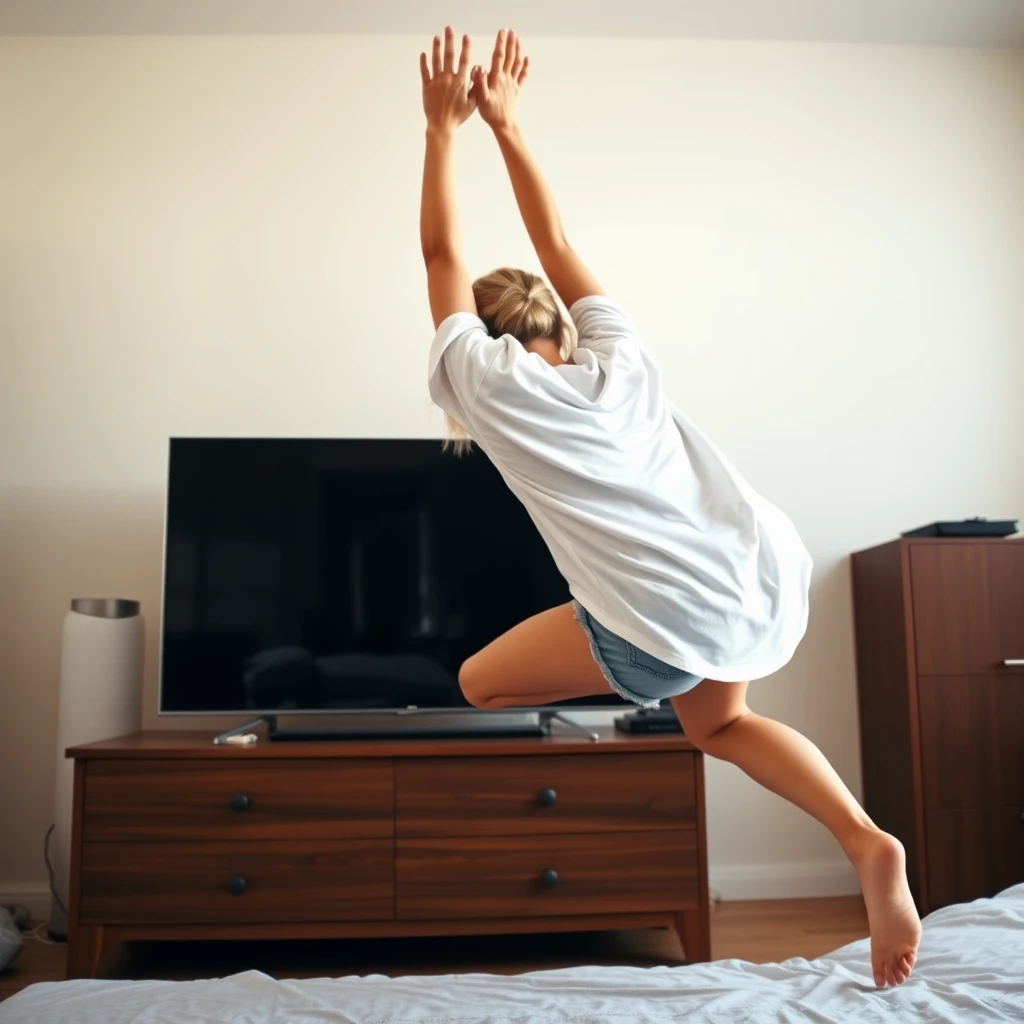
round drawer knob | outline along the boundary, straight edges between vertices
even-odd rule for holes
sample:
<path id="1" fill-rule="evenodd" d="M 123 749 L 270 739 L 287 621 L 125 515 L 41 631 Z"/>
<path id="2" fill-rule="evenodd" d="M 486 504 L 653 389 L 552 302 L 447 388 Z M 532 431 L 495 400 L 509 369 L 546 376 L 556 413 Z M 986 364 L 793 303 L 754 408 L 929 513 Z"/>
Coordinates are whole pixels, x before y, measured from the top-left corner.
<path id="1" fill-rule="evenodd" d="M 547 807 L 553 806 L 557 800 L 557 795 L 556 790 L 549 788 L 540 791 L 538 798 L 541 805 Z"/>
<path id="2" fill-rule="evenodd" d="M 552 889 L 558 884 L 558 873 L 553 869 L 549 869 L 544 871 L 541 877 L 542 884 L 545 888 Z"/>
<path id="3" fill-rule="evenodd" d="M 227 891 L 233 895 L 242 895 L 247 889 L 247 881 L 243 876 L 237 875 L 231 877 L 227 883 Z"/>
<path id="4" fill-rule="evenodd" d="M 230 797 L 230 806 L 233 811 L 239 812 L 249 808 L 249 799 L 245 793 L 236 793 Z"/>

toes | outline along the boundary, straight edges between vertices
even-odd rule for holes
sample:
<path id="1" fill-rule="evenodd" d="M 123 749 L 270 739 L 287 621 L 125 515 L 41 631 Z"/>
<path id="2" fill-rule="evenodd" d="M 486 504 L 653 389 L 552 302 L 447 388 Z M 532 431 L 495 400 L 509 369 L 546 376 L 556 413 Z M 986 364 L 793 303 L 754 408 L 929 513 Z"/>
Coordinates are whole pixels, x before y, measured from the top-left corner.
<path id="1" fill-rule="evenodd" d="M 882 964 L 879 962 L 873 962 L 872 965 L 873 980 L 877 987 L 885 987 L 886 983 L 886 978 Z"/>
<path id="2" fill-rule="evenodd" d="M 884 987 L 901 985 L 911 976 L 916 958 L 915 951 L 898 957 L 894 956 L 884 960 L 880 958 L 872 960 L 872 974 L 875 985 L 880 988 Z"/>
<path id="3" fill-rule="evenodd" d="M 887 980 L 891 972 L 894 983 L 898 985 L 903 984 L 910 976 L 912 972 L 914 957 L 914 953 L 901 956 L 886 964 L 886 974 Z"/>

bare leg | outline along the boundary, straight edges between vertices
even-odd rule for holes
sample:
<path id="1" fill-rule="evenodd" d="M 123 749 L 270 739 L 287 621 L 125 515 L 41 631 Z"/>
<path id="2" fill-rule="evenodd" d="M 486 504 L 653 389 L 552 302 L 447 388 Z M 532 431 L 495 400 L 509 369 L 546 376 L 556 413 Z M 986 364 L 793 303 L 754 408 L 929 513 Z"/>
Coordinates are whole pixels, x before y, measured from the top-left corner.
<path id="1" fill-rule="evenodd" d="M 476 707 L 492 709 L 542 705 L 562 700 L 609 693 L 611 689 L 592 655 L 587 637 L 578 624 L 571 604 L 564 604 L 531 617 L 499 637 L 465 662 L 460 670 L 459 682 L 466 699 Z"/>
<path id="2" fill-rule="evenodd" d="M 869 917 L 872 971 L 876 985 L 903 983 L 912 970 L 922 927 L 906 879 L 904 850 L 897 839 L 877 829 L 817 747 L 799 733 L 783 724 L 752 713 L 746 705 L 747 683 L 728 683 L 706 680 L 686 694 L 671 700 L 689 739 L 705 753 L 736 764 L 754 780 L 817 818 L 833 833 L 858 872 Z"/>

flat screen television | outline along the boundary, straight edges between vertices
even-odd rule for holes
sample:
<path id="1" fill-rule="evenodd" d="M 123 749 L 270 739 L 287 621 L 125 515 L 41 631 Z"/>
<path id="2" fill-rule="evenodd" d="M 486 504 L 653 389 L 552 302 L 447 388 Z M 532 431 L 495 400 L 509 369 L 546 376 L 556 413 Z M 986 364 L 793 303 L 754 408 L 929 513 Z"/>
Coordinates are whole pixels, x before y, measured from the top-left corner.
<path id="1" fill-rule="evenodd" d="M 467 657 L 525 617 L 569 600 L 568 588 L 524 509 L 481 450 L 458 458 L 433 440 L 171 438 L 166 511 L 159 709 L 163 713 L 342 714 L 472 710 L 456 683 L 459 667 Z M 626 702 L 609 695 L 564 702 L 564 706 L 622 708 Z"/>

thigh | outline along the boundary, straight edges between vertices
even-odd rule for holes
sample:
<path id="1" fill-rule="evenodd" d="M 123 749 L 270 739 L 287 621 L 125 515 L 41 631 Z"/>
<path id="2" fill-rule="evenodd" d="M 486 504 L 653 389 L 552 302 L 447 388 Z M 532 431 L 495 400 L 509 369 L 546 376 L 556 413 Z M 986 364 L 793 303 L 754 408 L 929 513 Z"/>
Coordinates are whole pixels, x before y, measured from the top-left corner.
<path id="1" fill-rule="evenodd" d="M 459 679 L 464 690 L 510 696 L 516 694 L 559 694 L 558 700 L 609 693 L 610 687 L 592 654 L 587 636 L 576 620 L 572 603 L 567 603 L 530 617 L 497 638 L 464 663 Z"/>
<path id="2" fill-rule="evenodd" d="M 745 682 L 721 682 L 705 678 L 693 689 L 684 694 L 671 698 L 671 703 L 688 737 L 697 744 L 747 712 L 746 696 L 749 683 Z"/>

